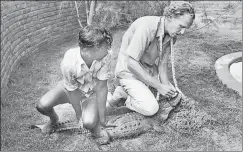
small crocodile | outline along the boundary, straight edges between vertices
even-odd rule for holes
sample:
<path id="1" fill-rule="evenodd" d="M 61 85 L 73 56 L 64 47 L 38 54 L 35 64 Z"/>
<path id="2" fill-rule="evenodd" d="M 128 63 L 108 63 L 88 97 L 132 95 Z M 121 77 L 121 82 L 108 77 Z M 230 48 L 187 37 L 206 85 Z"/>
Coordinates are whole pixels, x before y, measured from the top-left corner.
<path id="1" fill-rule="evenodd" d="M 130 138 L 139 135 L 148 131 L 149 130 L 153 130 L 157 132 L 162 133 L 170 132 L 172 129 L 178 132 L 185 134 L 192 134 L 197 132 L 204 126 L 208 125 L 208 123 L 217 123 L 217 121 L 202 110 L 196 108 L 195 104 L 196 104 L 194 99 L 186 97 L 183 97 L 180 102 L 175 109 L 171 111 L 170 116 L 165 121 L 163 118 L 163 108 L 167 103 L 160 101 L 160 108 L 158 112 L 153 116 L 148 117 L 135 112 L 119 115 L 111 119 L 107 124 L 112 125 L 118 126 L 114 128 L 107 128 L 106 130 L 112 139 L 119 138 L 125 138 L 123 137 Z"/>
<path id="2" fill-rule="evenodd" d="M 106 115 L 108 119 L 107 126 L 117 126 L 115 127 L 103 128 L 108 134 L 110 138 L 110 141 L 114 139 L 123 138 L 132 138 L 141 134 L 148 132 L 149 130 L 153 130 L 160 133 L 164 133 L 169 131 L 174 130 L 181 133 L 185 133 L 189 134 L 197 132 L 203 125 L 209 121 L 216 121 L 210 117 L 204 112 L 196 108 L 195 104 L 196 104 L 194 99 L 183 96 L 177 101 L 177 104 L 173 103 L 174 109 L 171 112 L 167 120 L 163 118 L 163 111 L 165 107 L 169 105 L 169 102 L 165 100 L 165 98 L 160 97 L 158 102 L 160 106 L 159 111 L 153 116 L 144 116 L 136 112 L 130 110 L 124 106 L 118 107 L 114 109 L 107 111 Z M 86 134 L 90 133 L 90 131 L 77 125 L 78 124 L 68 121 L 60 123 L 53 126 L 53 132 L 57 132 L 70 131 L 81 134 Z M 34 125 L 41 128 L 41 126 Z"/>

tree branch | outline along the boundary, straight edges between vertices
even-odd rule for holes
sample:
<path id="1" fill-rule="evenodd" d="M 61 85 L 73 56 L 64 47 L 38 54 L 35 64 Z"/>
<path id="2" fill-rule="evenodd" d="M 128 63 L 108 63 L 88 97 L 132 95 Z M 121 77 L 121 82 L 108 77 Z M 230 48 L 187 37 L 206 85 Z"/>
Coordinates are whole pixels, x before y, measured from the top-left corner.
<path id="1" fill-rule="evenodd" d="M 92 23 L 92 19 L 94 15 L 95 11 L 95 5 L 96 1 L 92 0 L 90 5 L 90 9 L 88 21 L 88 23 L 87 21 L 88 25 L 91 25 Z"/>
<path id="2" fill-rule="evenodd" d="M 82 29 L 83 27 L 80 20 L 78 8 L 77 6 L 77 2 L 75 1 L 74 1 L 77 14 L 79 24 Z"/>
<path id="3" fill-rule="evenodd" d="M 89 15 L 89 1 L 87 0 L 85 0 L 85 4 L 86 12 L 86 17 L 87 23 L 88 25 Z"/>
<path id="4" fill-rule="evenodd" d="M 79 4 L 78 9 L 79 9 L 82 4 L 82 0 Z M 73 13 L 74 10 L 76 10 L 75 7 L 73 8 L 71 13 Z"/>

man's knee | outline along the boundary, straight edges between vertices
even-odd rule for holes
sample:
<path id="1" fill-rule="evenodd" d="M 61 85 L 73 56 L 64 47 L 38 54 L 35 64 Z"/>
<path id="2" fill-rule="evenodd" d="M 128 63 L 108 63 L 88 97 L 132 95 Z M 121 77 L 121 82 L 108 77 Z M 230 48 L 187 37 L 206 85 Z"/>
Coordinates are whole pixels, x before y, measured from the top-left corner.
<path id="1" fill-rule="evenodd" d="M 137 102 L 140 107 L 142 114 L 146 116 L 152 116 L 157 113 L 159 109 L 159 105 L 157 101 L 153 95 L 148 93 L 146 95 L 141 98 L 140 98 L 139 102 Z"/>
<path id="2" fill-rule="evenodd" d="M 48 101 L 47 102 L 45 98 L 41 98 L 40 100 L 36 105 L 36 109 L 41 113 L 45 113 L 52 110 L 54 108 L 49 106 L 47 105 L 49 104 L 45 104 L 49 102 Z"/>
<path id="3" fill-rule="evenodd" d="M 158 112 L 159 108 L 159 106 L 157 102 L 152 104 L 151 104 L 143 108 L 143 115 L 148 116 L 152 116 Z"/>
<path id="4" fill-rule="evenodd" d="M 95 128 L 96 124 L 96 123 L 95 119 L 92 119 L 87 116 L 85 116 L 82 118 L 83 126 L 88 129 L 92 129 Z"/>

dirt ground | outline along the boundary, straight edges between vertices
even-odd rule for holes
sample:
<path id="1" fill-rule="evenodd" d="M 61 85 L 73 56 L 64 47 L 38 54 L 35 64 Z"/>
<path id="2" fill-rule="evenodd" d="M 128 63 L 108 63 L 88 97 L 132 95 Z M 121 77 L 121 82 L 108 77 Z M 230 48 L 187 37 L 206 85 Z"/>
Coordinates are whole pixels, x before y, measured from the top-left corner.
<path id="1" fill-rule="evenodd" d="M 157 133 L 152 130 L 138 136 L 127 139 L 119 139 L 112 141 L 109 145 L 98 146 L 91 137 L 79 134 L 69 132 L 55 133 L 49 136 L 41 133 L 38 129 L 32 130 L 27 127 L 32 124 L 42 124 L 47 121 L 46 117 L 40 115 L 34 108 L 36 103 L 44 93 L 55 86 L 61 78 L 60 63 L 66 50 L 77 45 L 77 41 L 72 39 L 64 41 L 65 43 L 58 41 L 48 43 L 30 58 L 23 60 L 13 73 L 10 79 L 9 88 L 6 98 L 2 99 L 1 118 L 1 146 L 2 150 L 14 151 L 17 150 L 38 150 L 42 151 L 46 150 L 85 151 L 101 150 L 106 151 L 163 151 L 167 150 L 174 151 L 242 151 L 242 97 L 236 92 L 228 88 L 219 81 L 215 73 L 214 64 L 217 59 L 223 55 L 233 52 L 242 51 L 242 27 L 238 24 L 234 26 L 228 22 L 224 23 L 218 22 L 219 26 L 217 29 L 213 26 L 204 28 L 200 30 L 187 33 L 183 36 L 179 37 L 175 46 L 176 62 L 176 77 L 180 88 L 186 96 L 193 98 L 198 104 L 199 108 L 218 121 L 221 125 L 210 125 L 203 127 L 195 134 L 183 134 L 173 130 L 162 133 Z M 55 109 L 59 115 L 61 120 L 74 119 L 74 111 L 69 103 L 55 107 Z M 122 37 L 125 30 L 114 30 L 114 37 L 113 47 L 114 55 L 114 69 Z M 114 88 L 115 78 L 113 77 L 109 82 L 109 91 L 113 92 Z"/>

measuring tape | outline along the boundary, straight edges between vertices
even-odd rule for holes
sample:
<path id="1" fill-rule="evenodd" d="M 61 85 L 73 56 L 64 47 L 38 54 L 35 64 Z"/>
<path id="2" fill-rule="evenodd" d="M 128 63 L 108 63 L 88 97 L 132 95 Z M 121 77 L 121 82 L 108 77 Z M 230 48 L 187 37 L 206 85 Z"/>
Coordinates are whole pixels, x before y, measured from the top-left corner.
<path id="1" fill-rule="evenodd" d="M 178 87 L 177 81 L 175 75 L 175 64 L 174 66 L 175 62 L 174 64 L 175 60 L 174 49 L 173 43 L 173 39 L 170 40 L 171 52 L 171 58 L 172 72 L 172 76 L 175 87 L 176 90 L 184 96 L 184 95 L 180 89 Z M 164 37 L 160 36 L 159 40 L 160 46 L 160 54 L 159 58 L 161 58 L 162 54 L 162 45 L 163 47 L 162 38 Z M 159 98 L 160 93 L 158 91 L 157 94 L 156 99 L 158 102 Z M 158 78 L 159 80 L 160 73 L 160 69 L 159 72 Z"/>

